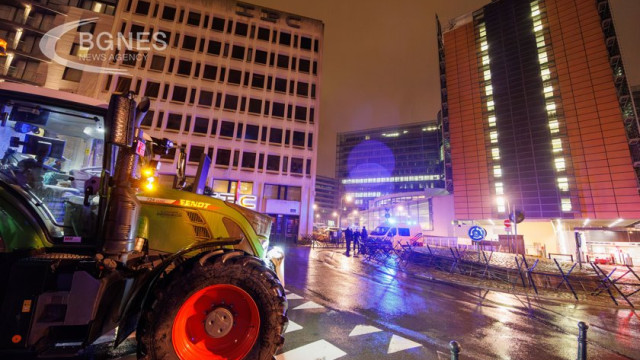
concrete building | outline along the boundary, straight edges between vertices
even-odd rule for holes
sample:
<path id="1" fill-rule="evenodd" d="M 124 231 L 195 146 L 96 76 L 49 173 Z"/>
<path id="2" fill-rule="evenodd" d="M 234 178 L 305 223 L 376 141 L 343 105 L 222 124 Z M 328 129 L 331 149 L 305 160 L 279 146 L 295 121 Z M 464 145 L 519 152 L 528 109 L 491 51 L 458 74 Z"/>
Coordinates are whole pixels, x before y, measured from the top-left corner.
<path id="1" fill-rule="evenodd" d="M 151 98 L 151 108 L 143 123 L 145 131 L 156 137 L 166 137 L 185 148 L 187 156 L 187 176 L 194 177 L 200 154 L 207 154 L 213 161 L 207 184 L 219 196 L 273 216 L 272 241 L 292 241 L 301 234 L 312 232 L 319 109 L 320 79 L 322 64 L 323 22 L 313 19 L 231 0 L 201 0 L 192 2 L 131 0 L 121 1 L 93 1 L 69 0 L 63 5 L 50 9 L 36 1 L 10 2 L 0 8 L 0 17 L 19 21 L 23 18 L 42 18 L 29 44 L 53 27 L 70 21 L 97 17 L 96 21 L 66 32 L 56 46 L 57 54 L 72 61 L 115 69 L 111 73 L 82 71 L 42 58 L 34 65 L 27 59 L 24 72 L 16 70 L 25 52 L 31 51 L 30 56 L 41 57 L 36 48 L 12 48 L 13 59 L 5 59 L 3 79 L 24 82 L 89 96 L 107 101 L 111 93 L 130 91 Z M 163 158 L 160 182 L 174 184 L 176 156 L 173 152 Z M 123 46 L 86 46 L 82 39 L 91 38 L 99 45 L 101 33 L 110 33 L 112 42 Z M 15 37 L 15 27 L 0 35 Z M 135 46 L 126 45 L 133 37 Z"/>
<path id="2" fill-rule="evenodd" d="M 640 152 L 638 126 L 607 0 L 500 0 L 451 21 L 448 27 L 439 32 L 443 102 L 442 114 L 444 135 L 450 146 L 455 215 L 456 224 L 480 224 L 486 226 L 491 238 L 505 235 L 503 222 L 510 210 L 523 210 L 527 220 L 517 227 L 529 253 L 549 253 L 576 254 L 576 238 L 582 246 L 579 253 L 593 257 L 610 257 L 628 253 L 640 261 L 640 248 L 634 238 L 640 216 L 638 187 L 640 176 Z"/>
<path id="3" fill-rule="evenodd" d="M 361 210 L 366 210 L 372 200 L 384 195 L 425 191 L 429 189 L 440 189 L 444 186 L 441 153 L 440 131 L 436 121 L 425 122 L 340 133 L 337 136 L 336 167 L 336 177 L 340 183 L 341 190 L 340 207 Z M 346 202 L 346 198 L 353 199 L 352 203 Z"/>

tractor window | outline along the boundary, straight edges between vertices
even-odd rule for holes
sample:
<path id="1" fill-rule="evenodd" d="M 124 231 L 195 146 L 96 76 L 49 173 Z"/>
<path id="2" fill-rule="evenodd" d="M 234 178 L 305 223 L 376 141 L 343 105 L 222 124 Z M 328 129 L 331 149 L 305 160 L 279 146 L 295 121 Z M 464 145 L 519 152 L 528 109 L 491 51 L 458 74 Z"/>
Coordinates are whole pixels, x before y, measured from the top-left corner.
<path id="1" fill-rule="evenodd" d="M 62 98 L 39 96 L 28 92 L 10 91 L 0 87 L 0 113 L 9 120 L 0 125 L 0 150 L 2 179 L 23 190 L 27 197 L 34 197 L 41 201 L 45 206 L 41 214 L 46 223 L 52 224 L 52 237 L 81 235 L 88 228 L 89 219 L 74 219 L 72 215 L 81 214 L 86 217 L 92 217 L 91 209 L 97 210 L 97 206 L 83 206 L 85 182 L 95 176 L 99 179 L 102 170 L 104 146 L 104 119 L 105 109 L 68 101 L 66 96 Z"/>

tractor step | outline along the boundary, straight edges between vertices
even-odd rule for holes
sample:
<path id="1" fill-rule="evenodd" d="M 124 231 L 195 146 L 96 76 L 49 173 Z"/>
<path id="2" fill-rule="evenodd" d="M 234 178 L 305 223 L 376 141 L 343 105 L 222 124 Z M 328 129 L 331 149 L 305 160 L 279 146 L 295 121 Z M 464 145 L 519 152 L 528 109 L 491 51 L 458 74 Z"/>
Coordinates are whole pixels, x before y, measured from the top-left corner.
<path id="1" fill-rule="evenodd" d="M 82 343 L 57 343 L 51 349 L 46 350 L 39 354 L 38 358 L 43 359 L 73 358 L 79 357 L 82 353 L 84 349 L 82 346 Z"/>

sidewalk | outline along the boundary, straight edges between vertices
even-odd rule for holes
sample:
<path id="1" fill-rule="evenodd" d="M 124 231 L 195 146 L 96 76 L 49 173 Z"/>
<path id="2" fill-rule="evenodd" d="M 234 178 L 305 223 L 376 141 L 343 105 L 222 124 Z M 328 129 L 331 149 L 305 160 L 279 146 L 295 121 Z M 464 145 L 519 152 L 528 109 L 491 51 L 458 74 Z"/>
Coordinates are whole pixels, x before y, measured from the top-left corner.
<path id="1" fill-rule="evenodd" d="M 363 256 L 358 257 L 363 265 L 377 268 L 378 270 L 389 274 L 386 270 L 401 271 L 409 276 L 423 280 L 439 283 L 456 285 L 490 291 L 495 291 L 507 293 L 520 296 L 524 296 L 567 303 L 612 308 L 628 309 L 632 308 L 624 301 L 618 301 L 618 306 L 615 305 L 606 291 L 597 296 L 588 296 L 582 291 L 577 291 L 578 300 L 576 300 L 573 294 L 569 291 L 553 291 L 539 286 L 537 295 L 532 288 L 528 287 L 516 286 L 511 283 L 499 280 L 471 276 L 439 270 L 434 267 L 428 267 L 422 264 L 411 261 L 404 268 L 391 265 L 383 265 L 379 263 L 365 261 Z M 328 262 L 332 262 L 338 255 L 345 256 L 345 248 L 315 248 L 311 251 L 320 252 L 329 252 L 333 254 L 330 257 L 321 259 L 321 261 Z M 615 296 L 615 290 L 611 289 Z M 339 264 L 332 264 L 336 266 Z"/>

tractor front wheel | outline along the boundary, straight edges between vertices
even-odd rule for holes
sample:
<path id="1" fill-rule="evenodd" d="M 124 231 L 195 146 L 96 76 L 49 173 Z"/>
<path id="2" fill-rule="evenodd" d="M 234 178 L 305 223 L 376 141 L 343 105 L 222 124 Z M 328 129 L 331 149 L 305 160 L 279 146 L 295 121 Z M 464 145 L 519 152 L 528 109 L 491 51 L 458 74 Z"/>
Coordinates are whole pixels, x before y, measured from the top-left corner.
<path id="1" fill-rule="evenodd" d="M 143 315 L 138 332 L 139 345 L 142 353 L 151 359 L 210 360 L 226 359 L 233 360 L 249 359 L 254 360 L 271 360 L 283 343 L 283 336 L 287 323 L 286 313 L 287 305 L 283 288 L 273 272 L 267 268 L 263 262 L 254 257 L 232 253 L 227 253 L 208 260 L 202 264 L 194 258 L 170 273 L 165 286 L 160 287 L 156 293 L 156 300 Z"/>

